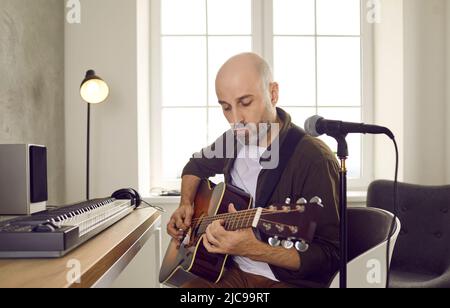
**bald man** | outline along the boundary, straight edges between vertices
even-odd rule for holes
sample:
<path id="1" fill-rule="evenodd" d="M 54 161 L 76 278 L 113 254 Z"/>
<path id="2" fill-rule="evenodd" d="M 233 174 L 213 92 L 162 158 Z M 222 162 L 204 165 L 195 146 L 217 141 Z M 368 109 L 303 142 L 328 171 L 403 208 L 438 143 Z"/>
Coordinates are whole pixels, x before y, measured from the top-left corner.
<path id="1" fill-rule="evenodd" d="M 326 287 L 337 270 L 339 262 L 338 174 L 339 168 L 336 158 L 329 148 L 321 141 L 306 135 L 300 128 L 291 122 L 291 117 L 277 105 L 279 97 L 279 85 L 273 81 L 270 67 L 264 59 L 254 53 L 245 53 L 234 56 L 223 65 L 216 78 L 216 93 L 225 117 L 232 127 L 233 134 L 240 143 L 236 156 L 230 158 L 225 156 L 208 158 L 195 155 L 184 168 L 182 177 L 181 202 L 179 209 L 173 214 L 167 226 L 168 233 L 180 244 L 184 233 L 191 225 L 194 198 L 201 179 L 206 179 L 219 174 L 225 174 L 225 183 L 233 185 L 249 193 L 254 199 L 254 205 L 263 207 L 273 204 L 283 203 L 287 197 L 296 200 L 302 197 L 309 199 L 320 195 L 324 204 L 323 214 L 319 219 L 315 238 L 308 251 L 300 252 L 295 250 L 269 246 L 260 235 L 251 229 L 232 232 L 226 230 L 220 221 L 213 222 L 207 229 L 203 242 L 206 249 L 212 254 L 227 254 L 233 256 L 232 261 L 219 283 L 215 284 L 198 278 L 182 287 L 189 288 L 266 288 L 305 287 Z M 297 130 L 301 136 L 300 141 L 289 150 L 293 154 L 282 171 L 281 180 L 277 183 L 270 183 L 273 175 L 273 170 L 266 170 L 262 165 L 261 153 L 269 149 L 276 139 L 282 147 L 290 130 Z M 264 189 L 267 189 L 267 183 L 276 187 L 268 204 L 260 204 Z M 235 212 L 234 204 L 229 204 L 229 212 Z M 279 131 L 270 129 L 275 126 L 280 127 Z M 258 153 L 255 157 L 247 153 Z M 216 143 L 224 141 L 220 137 Z M 209 149 L 216 148 L 214 143 Z"/>

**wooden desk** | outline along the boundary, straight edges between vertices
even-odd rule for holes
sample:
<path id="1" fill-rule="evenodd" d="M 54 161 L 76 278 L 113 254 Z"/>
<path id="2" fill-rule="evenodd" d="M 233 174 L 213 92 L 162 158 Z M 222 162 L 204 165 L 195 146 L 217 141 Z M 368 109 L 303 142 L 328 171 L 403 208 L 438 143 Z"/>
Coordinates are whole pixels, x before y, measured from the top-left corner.
<path id="1" fill-rule="evenodd" d="M 57 259 L 0 260 L 0 288 L 70 288 L 109 287 L 141 249 L 151 236 L 154 235 L 156 244 L 155 255 L 156 268 L 160 268 L 161 258 L 161 215 L 152 208 L 146 208 L 137 210 L 81 246 L 63 258 Z M 158 277 L 149 277 L 149 279 L 158 279 Z"/>

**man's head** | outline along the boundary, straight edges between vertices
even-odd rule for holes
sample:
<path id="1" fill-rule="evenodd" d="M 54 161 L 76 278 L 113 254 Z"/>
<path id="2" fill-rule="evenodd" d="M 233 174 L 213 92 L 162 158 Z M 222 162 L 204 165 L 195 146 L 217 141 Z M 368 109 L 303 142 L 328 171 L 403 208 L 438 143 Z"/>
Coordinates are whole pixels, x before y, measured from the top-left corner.
<path id="1" fill-rule="evenodd" d="M 277 83 L 273 82 L 272 72 L 267 62 L 259 56 L 253 53 L 244 53 L 235 56 L 228 60 L 222 67 L 217 75 L 216 84 L 216 91 L 219 102 L 223 109 L 223 113 L 230 124 L 238 130 L 245 125 L 254 124 L 252 125 L 275 123 L 277 119 L 276 105 L 278 101 L 279 88 Z M 244 129 L 241 133 L 245 133 L 247 136 L 256 133 Z"/>

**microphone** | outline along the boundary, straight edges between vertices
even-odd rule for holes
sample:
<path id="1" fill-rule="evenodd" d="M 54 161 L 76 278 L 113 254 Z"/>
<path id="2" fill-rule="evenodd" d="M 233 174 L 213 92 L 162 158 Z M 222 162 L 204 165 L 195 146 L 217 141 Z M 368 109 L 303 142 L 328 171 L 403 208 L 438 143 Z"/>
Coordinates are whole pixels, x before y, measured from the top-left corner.
<path id="1" fill-rule="evenodd" d="M 384 134 L 388 136 L 392 139 L 396 139 L 394 135 L 388 128 L 380 126 L 374 125 L 369 125 L 362 123 L 356 123 L 346 122 L 334 120 L 327 120 L 322 117 L 316 115 L 306 120 L 305 125 L 305 129 L 308 134 L 314 137 L 318 137 L 324 134 L 326 134 L 333 137 L 344 136 L 350 133 L 373 134 Z"/>

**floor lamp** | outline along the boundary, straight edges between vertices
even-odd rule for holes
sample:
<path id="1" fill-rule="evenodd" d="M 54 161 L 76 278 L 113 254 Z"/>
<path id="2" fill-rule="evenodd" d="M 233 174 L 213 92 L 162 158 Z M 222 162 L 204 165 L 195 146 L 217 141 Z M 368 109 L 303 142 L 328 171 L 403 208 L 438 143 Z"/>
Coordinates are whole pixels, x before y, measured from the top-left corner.
<path id="1" fill-rule="evenodd" d="M 104 80 L 97 76 L 94 70 L 89 70 L 81 84 L 80 89 L 80 93 L 82 98 L 87 104 L 87 138 L 86 151 L 87 155 L 86 160 L 86 200 L 90 200 L 90 195 L 89 191 L 90 185 L 89 179 L 90 179 L 90 117 L 90 112 L 91 104 L 99 104 L 104 102 L 107 98 L 109 94 L 109 88 L 107 84 Z"/>

